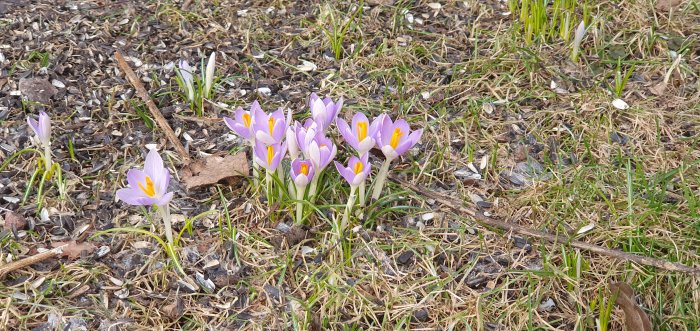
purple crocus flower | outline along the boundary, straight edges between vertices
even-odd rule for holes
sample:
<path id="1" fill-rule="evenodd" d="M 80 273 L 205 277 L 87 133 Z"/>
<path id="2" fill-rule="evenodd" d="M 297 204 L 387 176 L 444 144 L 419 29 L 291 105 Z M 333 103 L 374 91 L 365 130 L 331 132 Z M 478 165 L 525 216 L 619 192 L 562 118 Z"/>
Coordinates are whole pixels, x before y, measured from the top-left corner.
<path id="1" fill-rule="evenodd" d="M 378 129 L 376 135 L 377 147 L 381 149 L 387 160 L 392 160 L 403 154 L 417 143 L 422 134 L 423 130 L 419 129 L 412 132 L 407 122 L 401 118 L 394 123 L 389 116 L 383 114 L 375 120 L 378 122 Z"/>
<path id="2" fill-rule="evenodd" d="M 251 106 L 251 110 L 246 111 L 239 107 L 235 112 L 234 118 L 224 116 L 223 118 L 224 122 L 229 129 L 233 131 L 241 137 L 249 141 L 254 140 L 253 127 L 253 118 L 251 114 L 255 114 L 256 109 L 260 109 L 261 113 L 262 110 L 256 100 Z"/>
<path id="3" fill-rule="evenodd" d="M 181 77 L 186 89 L 187 95 L 189 101 L 194 101 L 194 83 L 192 74 L 193 70 L 186 60 L 180 60 L 178 65 L 179 69 L 179 73 Z"/>
<path id="4" fill-rule="evenodd" d="M 311 125 L 307 126 L 302 126 L 300 122 L 296 122 L 286 130 L 286 140 L 288 144 L 288 151 L 292 159 L 299 158 L 300 152 L 304 152 L 309 144 L 317 135 L 317 126 L 315 122 L 311 121 Z"/>
<path id="5" fill-rule="evenodd" d="M 288 112 L 287 118 L 285 118 L 284 111 L 281 107 L 276 111 L 268 115 L 260 108 L 258 103 L 258 107 L 251 107 L 251 111 L 253 112 L 253 128 L 256 140 L 260 141 L 268 145 L 280 143 L 285 136 L 286 129 L 291 120 L 291 111 Z"/>
<path id="6" fill-rule="evenodd" d="M 260 141 L 256 141 L 254 150 L 255 154 L 255 162 L 269 171 L 274 172 L 278 167 L 286 152 L 287 148 L 287 144 L 286 142 L 270 144 L 266 144 Z"/>
<path id="7" fill-rule="evenodd" d="M 307 147 L 301 147 L 305 157 L 311 161 L 318 175 L 334 158 L 337 152 L 337 147 L 330 139 L 322 135 L 318 134 L 305 146 Z"/>
<path id="8" fill-rule="evenodd" d="M 314 93 L 311 93 L 309 100 L 309 106 L 311 111 L 311 115 L 313 119 L 324 131 L 334 122 L 342 107 L 344 101 L 342 97 L 336 102 L 332 102 L 334 101 L 328 97 L 321 99 Z"/>
<path id="9" fill-rule="evenodd" d="M 358 152 L 359 155 L 364 155 L 375 146 L 375 136 L 379 126 L 380 121 L 376 119 L 371 124 L 365 115 L 358 111 L 352 118 L 352 127 L 350 127 L 346 121 L 339 117 L 336 122 L 339 130 L 345 141 Z"/>
<path id="10" fill-rule="evenodd" d="M 366 179 L 369 174 L 371 170 L 371 165 L 368 161 L 368 154 L 365 154 L 360 158 L 353 156 L 350 158 L 348 163 L 348 167 L 343 167 L 343 165 L 336 161 L 335 164 L 337 170 L 350 185 L 352 187 L 358 187 Z"/>
<path id="11" fill-rule="evenodd" d="M 27 122 L 46 149 L 50 145 L 51 127 L 51 122 L 49 116 L 43 111 L 39 113 L 38 121 L 30 117 L 27 118 Z"/>
<path id="12" fill-rule="evenodd" d="M 116 192 L 117 198 L 131 205 L 156 205 L 160 207 L 166 206 L 173 196 L 173 192 L 167 192 L 170 179 L 169 171 L 164 166 L 163 161 L 158 152 L 152 149 L 147 155 L 143 170 L 135 169 L 130 169 L 127 174 L 128 187 L 120 189 Z"/>
<path id="13" fill-rule="evenodd" d="M 307 185 L 314 176 L 314 169 L 313 165 L 310 161 L 306 160 L 302 160 L 297 158 L 292 161 L 290 171 L 291 177 L 297 187 L 303 187 Z"/>

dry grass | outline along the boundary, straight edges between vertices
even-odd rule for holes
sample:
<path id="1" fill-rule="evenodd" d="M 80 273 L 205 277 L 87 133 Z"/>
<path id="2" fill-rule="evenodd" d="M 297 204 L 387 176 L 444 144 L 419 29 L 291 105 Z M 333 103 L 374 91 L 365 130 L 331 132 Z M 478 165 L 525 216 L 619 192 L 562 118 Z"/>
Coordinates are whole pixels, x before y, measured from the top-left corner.
<path id="1" fill-rule="evenodd" d="M 141 163 L 142 142 L 165 142 L 158 132 L 149 131 L 119 98 L 129 98 L 129 87 L 115 72 L 109 51 L 93 49 L 101 57 L 93 64 L 79 36 L 96 34 L 105 47 L 117 45 L 145 63 L 137 72 L 166 82 L 146 85 L 173 126 L 191 135 L 191 155 L 241 147 L 226 138 L 223 125 L 177 119 L 173 113 L 189 115 L 168 92 L 174 84 L 163 64 L 218 49 L 225 79 L 216 101 L 240 106 L 259 98 L 266 109 L 289 105 L 299 118 L 305 117 L 304 98 L 312 91 L 346 99 L 346 110 L 376 115 L 385 111 L 426 129 L 420 146 L 395 165 L 395 172 L 408 180 L 474 204 L 475 195 L 490 203 L 486 210 L 499 218 L 604 246 L 696 266 L 700 265 L 700 106 L 699 2 L 685 0 L 672 15 L 655 10 L 652 1 L 601 2 L 593 6 L 594 26 L 585 38 L 581 63 L 570 63 L 568 46 L 561 41 L 526 47 L 501 1 L 444 2 L 438 14 L 424 2 L 398 1 L 388 7 L 370 6 L 345 37 L 343 59 L 330 60 L 329 43 L 318 23 L 329 25 L 329 15 L 319 19 L 320 5 L 282 1 L 246 5 L 221 0 L 206 6 L 194 1 L 187 12 L 167 0 L 134 6 L 114 4 L 80 10 L 54 9 L 43 24 L 54 27 L 47 40 L 64 40 L 75 55 L 61 58 L 60 45 L 31 44 L 27 49 L 1 50 L 19 74 L 38 69 L 27 57 L 32 50 L 49 52 L 51 67 L 71 65 L 76 73 L 66 83 L 81 90 L 49 106 L 55 121 L 58 159 L 70 159 L 64 141 L 75 137 L 69 127 L 87 116 L 96 136 L 104 133 L 112 138 L 89 141 L 75 148 L 79 159 L 66 171 L 70 200 L 61 202 L 55 189 L 47 191 L 45 205 L 52 207 L 52 223 L 39 222 L 31 202 L 23 207 L 3 202 L 0 206 L 37 219 L 37 227 L 16 239 L 10 232 L 1 237 L 2 258 L 24 256 L 72 231 L 64 221 L 92 225 L 91 232 L 111 227 L 151 224 L 142 212 L 113 202 L 115 190 L 122 186 L 124 170 Z M 207 210 L 220 211 L 193 223 L 193 234 L 184 237 L 180 254 L 187 272 L 201 272 L 216 282 L 215 293 L 189 293 L 176 285 L 177 276 L 153 240 L 129 234 L 102 236 L 93 241 L 111 248 L 109 256 L 49 262 L 14 273 L 0 285 L 0 322 L 9 329 L 52 330 L 61 327 L 109 330 L 173 329 L 200 330 L 259 329 L 338 330 L 594 330 L 610 296 L 608 281 L 628 281 L 657 330 L 697 330 L 700 302 L 699 279 L 618 261 L 481 227 L 470 219 L 441 211 L 439 205 L 389 184 L 387 201 L 366 211 L 371 216 L 339 245 L 329 226 L 348 193 L 338 175 L 332 174 L 305 238 L 296 240 L 278 230 L 278 222 L 289 222 L 290 203 L 271 212 L 251 186 L 221 187 L 225 202 L 215 188 L 186 194 L 175 177 L 176 213 L 191 217 Z M 19 184 L 4 184 L 3 196 L 21 196 L 33 169 L 30 157 L 14 162 L 1 176 Z M 621 97 L 632 107 L 622 111 L 610 105 L 617 53 L 622 53 L 621 68 L 635 70 Z M 28 29 L 40 18 L 26 7 L 1 22 L 0 32 Z M 18 102 L 8 102 L 9 115 L 1 121 L 5 136 L 23 130 L 25 114 Z M 654 95 L 649 89 L 660 82 L 671 64 L 670 50 L 684 55 L 664 94 Z M 522 164 L 541 165 L 542 172 L 519 185 L 508 179 Z M 607 330 L 624 330 L 624 314 L 615 306 Z M 316 63 L 318 70 L 309 73 L 296 70 L 302 59 Z M 333 2 L 336 20 L 349 10 L 350 3 Z M 579 278 L 569 262 L 579 254 L 585 266 Z M 469 163 L 480 171 L 481 179 L 464 179 Z M 254 95 L 257 87 L 271 87 L 271 97 Z M 552 80 L 567 91 L 562 94 L 549 88 Z M 228 221 L 235 225 L 239 237 L 231 239 Z M 581 236 L 575 232 L 590 223 L 595 227 Z M 80 13 L 83 23 L 65 23 Z M 216 117 L 221 110 L 211 108 L 205 116 Z M 179 160 L 168 153 L 173 171 Z M 76 36 L 57 35 L 70 28 Z M 540 307 L 551 299 L 555 306 Z"/>

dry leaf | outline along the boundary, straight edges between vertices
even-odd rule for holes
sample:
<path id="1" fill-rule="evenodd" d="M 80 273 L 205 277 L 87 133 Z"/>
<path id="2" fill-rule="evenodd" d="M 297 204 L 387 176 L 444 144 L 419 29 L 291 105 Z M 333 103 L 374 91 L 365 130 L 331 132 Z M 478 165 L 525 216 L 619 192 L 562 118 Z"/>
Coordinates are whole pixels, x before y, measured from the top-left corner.
<path id="1" fill-rule="evenodd" d="M 27 226 L 27 222 L 25 218 L 19 214 L 14 212 L 10 211 L 5 214 L 4 219 L 5 219 L 4 226 L 4 230 L 12 230 L 13 228 L 16 230 L 22 230 Z"/>
<path id="2" fill-rule="evenodd" d="M 681 4 L 682 0 L 658 0 L 656 4 L 656 10 L 661 11 L 670 11 L 671 9 L 675 9 Z"/>
<path id="3" fill-rule="evenodd" d="M 61 256 L 66 257 L 70 259 L 78 259 L 84 251 L 90 254 L 97 248 L 91 243 L 87 242 L 83 242 L 79 243 L 74 240 L 69 242 L 54 242 L 50 244 L 54 248 L 65 245 L 67 246 L 62 247 L 62 252 Z"/>
<path id="4" fill-rule="evenodd" d="M 662 82 L 651 87 L 649 87 L 649 91 L 653 94 L 659 96 L 663 95 L 665 92 L 667 85 L 667 83 L 662 81 Z"/>
<path id="5" fill-rule="evenodd" d="M 623 309 L 625 316 L 625 323 L 627 330 L 644 331 L 652 331 L 652 325 L 647 315 L 635 302 L 633 290 L 629 284 L 622 282 L 613 283 L 611 282 L 609 287 L 612 294 L 617 294 L 616 303 Z"/>
<path id="6" fill-rule="evenodd" d="M 249 176 L 249 167 L 247 157 L 244 152 L 240 152 L 234 155 L 224 154 L 216 154 L 208 156 L 203 159 L 198 160 L 192 163 L 187 167 L 183 168 L 182 173 L 182 178 L 187 190 L 215 184 L 225 180 L 229 185 L 233 183 L 235 177 L 245 176 Z"/>
<path id="7" fill-rule="evenodd" d="M 178 297 L 176 297 L 171 303 L 162 307 L 161 309 L 164 314 L 173 320 L 176 320 L 181 317 L 184 311 L 184 306 L 182 300 Z"/>

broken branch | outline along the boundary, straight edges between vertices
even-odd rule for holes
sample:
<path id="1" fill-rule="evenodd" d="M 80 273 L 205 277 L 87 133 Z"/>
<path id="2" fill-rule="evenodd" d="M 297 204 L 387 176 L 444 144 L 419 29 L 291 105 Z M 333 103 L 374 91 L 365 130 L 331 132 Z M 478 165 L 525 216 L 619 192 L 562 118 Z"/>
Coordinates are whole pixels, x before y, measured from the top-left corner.
<path id="1" fill-rule="evenodd" d="M 150 97 L 142 83 L 126 61 L 122 54 L 118 51 L 115 52 L 115 57 L 119 66 L 135 89 L 137 94 L 147 106 L 151 114 L 154 118 L 158 126 L 164 133 L 182 159 L 185 164 L 189 164 L 191 160 L 187 152 L 164 117 Z"/>

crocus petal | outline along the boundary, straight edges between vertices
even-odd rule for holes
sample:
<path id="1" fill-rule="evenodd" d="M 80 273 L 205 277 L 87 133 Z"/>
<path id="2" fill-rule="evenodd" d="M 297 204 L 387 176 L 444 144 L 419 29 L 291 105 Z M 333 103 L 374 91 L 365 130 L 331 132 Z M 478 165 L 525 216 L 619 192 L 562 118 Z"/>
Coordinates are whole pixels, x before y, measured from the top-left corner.
<path id="1" fill-rule="evenodd" d="M 38 122 L 34 119 L 30 117 L 27 117 L 27 122 L 30 127 L 34 131 L 35 135 L 39 136 L 39 131 Z"/>
<path id="2" fill-rule="evenodd" d="M 165 193 L 166 188 L 163 188 L 166 183 L 167 179 L 165 177 L 168 170 L 164 167 L 163 161 L 158 152 L 153 148 L 147 155 L 144 166 L 144 172 L 152 179 L 153 185 L 156 190 L 156 195 L 158 196 Z"/>
<path id="3" fill-rule="evenodd" d="M 346 168 L 340 163 L 336 161 L 334 161 L 336 169 L 347 182 L 348 182 L 351 186 L 354 179 L 355 175 L 350 169 Z"/>
<path id="4" fill-rule="evenodd" d="M 416 144 L 420 138 L 422 134 L 422 128 L 411 133 L 407 138 L 403 139 L 401 143 L 399 144 L 395 150 L 398 155 L 402 155 Z"/>
<path id="5" fill-rule="evenodd" d="M 343 138 L 349 145 L 355 149 L 359 149 L 359 144 L 358 139 L 355 132 L 351 129 L 345 120 L 339 118 L 336 120 L 336 124 L 340 133 Z"/>
<path id="6" fill-rule="evenodd" d="M 381 149 L 387 160 L 392 160 L 398 157 L 399 156 L 396 152 L 389 144 L 382 146 Z"/>
<path id="7" fill-rule="evenodd" d="M 361 142 L 358 145 L 355 149 L 356 149 L 359 155 L 364 155 L 368 152 L 375 146 L 375 142 L 374 138 L 367 137 L 369 138 L 366 138 Z"/>
<path id="8" fill-rule="evenodd" d="M 288 150 L 289 154 L 292 159 L 297 159 L 299 155 L 299 146 L 298 142 L 296 138 L 296 134 L 294 129 L 295 128 L 291 126 L 287 128 L 286 133 L 286 140 L 288 144 Z"/>
<path id="9" fill-rule="evenodd" d="M 127 173 L 126 178 L 127 176 L 127 181 L 128 185 L 132 188 L 138 188 L 138 184 L 141 183 L 145 183 L 146 174 L 144 171 L 137 169 L 130 169 Z"/>
<path id="10" fill-rule="evenodd" d="M 120 200 L 130 205 L 143 205 L 147 206 L 152 204 L 156 200 L 146 196 L 138 187 L 134 188 L 130 187 L 128 188 L 124 188 L 117 190 L 116 195 L 118 200 Z"/>
<path id="11" fill-rule="evenodd" d="M 173 192 L 170 192 L 165 194 L 154 202 L 153 203 L 160 207 L 164 206 L 168 204 L 172 198 L 174 194 Z"/>

